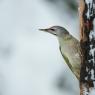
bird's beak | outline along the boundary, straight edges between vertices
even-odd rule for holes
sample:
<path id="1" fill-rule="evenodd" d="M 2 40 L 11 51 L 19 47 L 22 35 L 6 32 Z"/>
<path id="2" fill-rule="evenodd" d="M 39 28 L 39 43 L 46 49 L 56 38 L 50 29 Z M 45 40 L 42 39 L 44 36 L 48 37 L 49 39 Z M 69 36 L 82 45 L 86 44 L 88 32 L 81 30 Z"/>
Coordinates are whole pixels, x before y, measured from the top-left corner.
<path id="1" fill-rule="evenodd" d="M 38 29 L 41 31 L 48 32 L 50 30 L 48 29 Z"/>
<path id="2" fill-rule="evenodd" d="M 53 32 L 51 29 L 52 28 L 48 28 L 44 29 L 38 29 L 41 31 L 47 32 L 51 34 L 56 35 L 54 30 Z"/>

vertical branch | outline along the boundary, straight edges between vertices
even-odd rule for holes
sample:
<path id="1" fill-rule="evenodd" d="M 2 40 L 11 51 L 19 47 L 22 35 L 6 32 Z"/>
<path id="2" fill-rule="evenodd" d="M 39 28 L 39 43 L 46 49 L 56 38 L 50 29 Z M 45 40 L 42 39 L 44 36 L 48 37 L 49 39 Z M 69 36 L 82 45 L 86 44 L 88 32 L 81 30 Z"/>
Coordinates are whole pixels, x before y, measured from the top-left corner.
<path id="1" fill-rule="evenodd" d="M 80 32 L 81 36 L 80 39 L 81 51 L 82 55 L 81 62 L 80 80 L 80 95 L 95 95 L 95 20 L 94 22 L 95 16 L 95 0 L 80 0 L 79 8 L 80 24 Z"/>

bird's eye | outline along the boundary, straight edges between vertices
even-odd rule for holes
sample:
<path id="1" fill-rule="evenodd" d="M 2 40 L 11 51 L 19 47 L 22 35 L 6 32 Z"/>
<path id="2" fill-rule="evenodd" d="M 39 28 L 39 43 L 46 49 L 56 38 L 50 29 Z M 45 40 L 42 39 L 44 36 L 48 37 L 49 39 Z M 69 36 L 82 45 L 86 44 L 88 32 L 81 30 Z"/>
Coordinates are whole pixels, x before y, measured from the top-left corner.
<path id="1" fill-rule="evenodd" d="M 50 30 L 54 31 L 56 30 L 52 28 Z"/>

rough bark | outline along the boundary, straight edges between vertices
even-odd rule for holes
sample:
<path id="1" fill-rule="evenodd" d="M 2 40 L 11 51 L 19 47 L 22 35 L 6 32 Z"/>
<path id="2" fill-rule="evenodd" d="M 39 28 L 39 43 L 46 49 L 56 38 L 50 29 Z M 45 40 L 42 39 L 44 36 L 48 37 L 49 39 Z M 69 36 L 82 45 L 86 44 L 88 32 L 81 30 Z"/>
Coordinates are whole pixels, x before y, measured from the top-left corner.
<path id="1" fill-rule="evenodd" d="M 81 62 L 80 80 L 80 95 L 95 95 L 95 20 L 94 22 L 95 14 L 95 0 L 80 0 L 79 8 L 80 24 L 80 39 L 81 51 L 82 55 Z"/>

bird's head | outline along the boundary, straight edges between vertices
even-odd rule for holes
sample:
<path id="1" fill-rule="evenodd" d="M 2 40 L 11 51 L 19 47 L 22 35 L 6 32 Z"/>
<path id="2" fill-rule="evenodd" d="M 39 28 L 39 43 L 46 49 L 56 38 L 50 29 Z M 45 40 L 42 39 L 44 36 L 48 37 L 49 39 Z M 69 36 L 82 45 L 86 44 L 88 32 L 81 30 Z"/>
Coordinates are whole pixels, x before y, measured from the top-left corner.
<path id="1" fill-rule="evenodd" d="M 68 34 L 70 33 L 64 28 L 60 26 L 52 26 L 52 27 L 44 29 L 39 29 L 40 31 L 44 31 L 54 35 L 58 36 L 58 37 L 67 35 Z"/>

